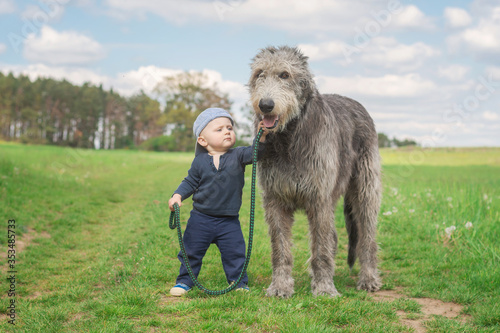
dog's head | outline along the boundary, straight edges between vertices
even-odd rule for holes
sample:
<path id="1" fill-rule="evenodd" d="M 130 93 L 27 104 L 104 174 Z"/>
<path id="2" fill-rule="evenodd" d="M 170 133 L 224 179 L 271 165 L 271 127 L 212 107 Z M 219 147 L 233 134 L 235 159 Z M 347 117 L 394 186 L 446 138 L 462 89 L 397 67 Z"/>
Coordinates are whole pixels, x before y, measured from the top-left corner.
<path id="1" fill-rule="evenodd" d="M 251 102 L 258 120 L 263 119 L 265 127 L 272 128 L 271 131 L 281 131 L 285 129 L 288 122 L 300 116 L 301 111 L 307 100 L 312 96 L 316 89 L 312 74 L 310 73 L 307 61 L 308 57 L 304 56 L 299 49 L 286 46 L 279 47 L 268 47 L 260 51 L 253 59 L 251 65 L 252 73 L 248 84 L 251 97 Z"/>

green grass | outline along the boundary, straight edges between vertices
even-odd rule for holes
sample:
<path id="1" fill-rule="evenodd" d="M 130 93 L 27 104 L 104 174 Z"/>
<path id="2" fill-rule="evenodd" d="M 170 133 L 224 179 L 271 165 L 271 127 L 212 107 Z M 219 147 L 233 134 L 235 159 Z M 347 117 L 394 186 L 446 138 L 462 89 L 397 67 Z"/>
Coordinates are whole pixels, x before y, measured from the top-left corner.
<path id="1" fill-rule="evenodd" d="M 406 332 L 407 328 L 399 323 L 396 311 L 402 310 L 417 318 L 421 310 L 418 304 L 408 298 L 379 304 L 368 293 L 355 290 L 358 266 L 350 273 L 346 263 L 347 240 L 340 202 L 337 211 L 337 229 L 340 236 L 335 283 L 343 298 L 312 297 L 306 261 L 309 255 L 307 222 L 303 213 L 297 213 L 294 229 L 295 295 L 287 300 L 265 297 L 265 291 L 271 280 L 270 247 L 259 196 L 257 202 L 254 244 L 249 270 L 251 293 L 234 292 L 220 297 L 208 296 L 196 290 L 179 299 L 167 295 L 179 271 L 177 234 L 168 228 L 169 211 L 166 202 L 186 174 L 193 156 L 181 153 L 149 153 L 133 151 L 89 151 L 55 147 L 0 144 L 0 212 L 5 228 L 0 240 L 3 254 L 7 252 L 7 220 L 16 219 L 17 242 L 30 236 L 30 246 L 17 253 L 16 274 L 17 309 L 16 328 L 7 323 L 6 310 L 9 302 L 6 258 L 2 266 L 0 331 L 33 332 L 197 332 L 204 331 L 227 332 Z M 430 332 L 494 332 L 500 330 L 500 215 L 500 149 L 439 149 L 435 150 L 383 150 L 384 170 L 384 195 L 379 222 L 380 265 L 385 289 L 402 288 L 408 297 L 431 297 L 464 305 L 467 322 L 463 323 L 437 316 L 426 324 Z M 217 248 L 210 247 L 199 279 L 208 287 L 221 289 L 226 286 Z M 248 231 L 249 186 L 245 190 L 240 217 L 246 236 Z M 191 207 L 189 198 L 180 210 L 184 226 Z M 445 229 L 452 226 L 456 229 L 448 236 Z M 250 184 L 250 166 L 245 179 Z M 472 222 L 472 229 L 465 228 L 467 222 Z"/>

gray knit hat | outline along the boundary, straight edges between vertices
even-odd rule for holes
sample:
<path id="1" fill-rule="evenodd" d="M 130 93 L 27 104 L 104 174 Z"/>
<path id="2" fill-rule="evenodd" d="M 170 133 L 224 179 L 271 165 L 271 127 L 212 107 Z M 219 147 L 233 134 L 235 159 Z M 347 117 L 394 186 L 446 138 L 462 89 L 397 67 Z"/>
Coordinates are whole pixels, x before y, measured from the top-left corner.
<path id="1" fill-rule="evenodd" d="M 196 138 L 198 138 L 202 131 L 207 126 L 209 122 L 217 118 L 222 117 L 226 117 L 230 119 L 233 126 L 234 126 L 234 121 L 231 115 L 225 110 L 221 108 L 208 108 L 198 115 L 198 116 L 194 123 L 193 127 L 193 131 Z M 197 143 L 196 144 L 195 155 L 196 157 L 199 153 L 206 152 L 206 149 Z"/>

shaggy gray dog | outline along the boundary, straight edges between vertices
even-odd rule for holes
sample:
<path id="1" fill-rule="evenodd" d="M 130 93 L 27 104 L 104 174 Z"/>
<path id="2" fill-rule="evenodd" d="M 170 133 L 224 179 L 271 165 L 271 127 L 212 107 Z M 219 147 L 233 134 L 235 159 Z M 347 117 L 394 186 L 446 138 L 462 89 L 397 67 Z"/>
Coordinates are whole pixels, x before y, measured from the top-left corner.
<path id="1" fill-rule="evenodd" d="M 268 296 L 290 297 L 294 292 L 294 281 L 292 277 L 291 229 L 294 222 L 294 211 L 304 209 L 309 220 L 311 255 L 310 260 L 311 286 L 313 295 L 340 295 L 333 282 L 334 270 L 334 259 L 337 248 L 337 235 L 334 224 L 334 211 L 338 200 L 343 194 L 345 220 L 349 238 L 348 263 L 351 268 L 358 256 L 360 264 L 359 278 L 357 288 L 372 291 L 380 290 L 381 282 L 377 268 L 376 224 L 381 198 L 381 176 L 377 134 L 372 119 L 362 105 L 351 99 L 337 95 L 320 95 L 308 67 L 307 58 L 298 49 L 284 46 L 279 48 L 269 47 L 260 51 L 255 57 L 251 65 L 252 73 L 249 83 L 252 104 L 256 114 L 255 125 L 263 118 L 266 127 L 273 128 L 267 138 L 267 146 L 265 154 L 259 162 L 259 183 L 263 191 L 263 202 L 272 245 L 272 282 L 267 291 Z"/>

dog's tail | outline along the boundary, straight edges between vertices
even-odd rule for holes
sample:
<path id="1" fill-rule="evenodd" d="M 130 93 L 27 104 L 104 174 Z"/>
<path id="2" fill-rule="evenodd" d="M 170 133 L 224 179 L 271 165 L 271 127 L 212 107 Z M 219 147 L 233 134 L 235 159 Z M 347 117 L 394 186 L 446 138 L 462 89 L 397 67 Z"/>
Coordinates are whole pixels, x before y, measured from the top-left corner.
<path id="1" fill-rule="evenodd" d="M 344 212 L 346 228 L 348 233 L 349 242 L 348 247 L 348 257 L 347 261 L 351 271 L 353 267 L 357 258 L 356 253 L 356 249 L 358 241 L 358 232 L 356 222 L 353 215 L 351 202 L 349 202 L 349 198 L 347 195 L 344 201 Z"/>
<path id="2" fill-rule="evenodd" d="M 375 240 L 376 234 L 377 218 L 380 205 L 382 187 L 380 179 L 380 159 L 377 147 L 365 150 L 360 156 L 357 165 L 356 176 L 352 178 L 347 191 L 344 197 L 344 211 L 346 226 L 349 236 L 348 265 L 352 268 L 357 258 L 360 258 L 362 266 L 371 265 L 376 268 L 378 246 Z"/>

